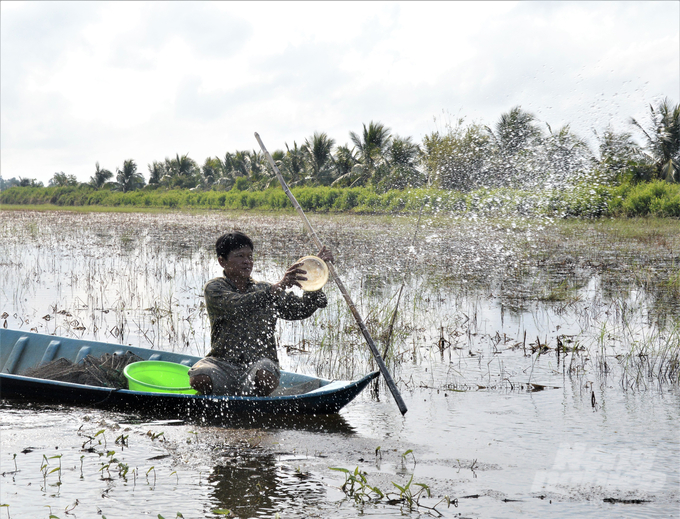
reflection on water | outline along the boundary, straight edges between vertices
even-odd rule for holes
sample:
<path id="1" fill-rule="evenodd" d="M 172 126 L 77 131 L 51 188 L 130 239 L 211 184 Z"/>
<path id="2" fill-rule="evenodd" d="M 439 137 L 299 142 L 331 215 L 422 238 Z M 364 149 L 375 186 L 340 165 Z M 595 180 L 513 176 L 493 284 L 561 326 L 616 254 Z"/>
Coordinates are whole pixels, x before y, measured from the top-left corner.
<path id="1" fill-rule="evenodd" d="M 213 488 L 212 495 L 214 502 L 231 511 L 235 517 L 273 517 L 278 510 L 299 510 L 310 506 L 314 507 L 320 502 L 325 500 L 326 491 L 324 486 L 312 476 L 290 466 L 291 460 L 287 463 L 281 463 L 274 455 L 246 456 L 237 455 L 224 464 L 215 466 L 208 479 Z"/>
<path id="2" fill-rule="evenodd" d="M 271 415 L 260 413 L 255 413 L 250 415 L 234 414 L 219 416 L 204 416 L 196 419 L 170 420 L 156 420 L 152 422 L 146 422 L 143 417 L 133 421 L 128 417 L 125 422 L 136 423 L 140 422 L 156 425 L 191 425 L 221 427 L 227 427 L 231 429 L 256 429 L 302 431 L 323 434 L 336 434 L 351 435 L 356 433 L 356 429 L 340 414 L 322 415 L 301 415 L 293 416 Z"/>

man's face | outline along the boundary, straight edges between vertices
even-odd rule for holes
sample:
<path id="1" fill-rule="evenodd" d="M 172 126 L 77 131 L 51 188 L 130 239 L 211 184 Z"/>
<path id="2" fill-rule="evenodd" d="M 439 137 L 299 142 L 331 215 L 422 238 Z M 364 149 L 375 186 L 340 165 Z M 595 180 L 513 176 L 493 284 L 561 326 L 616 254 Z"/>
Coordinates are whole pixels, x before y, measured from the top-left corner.
<path id="1" fill-rule="evenodd" d="M 253 251 L 250 247 L 247 246 L 231 251 L 226 258 L 220 257 L 218 260 L 221 266 L 222 266 L 227 277 L 235 281 L 247 281 L 250 277 L 253 267 Z"/>

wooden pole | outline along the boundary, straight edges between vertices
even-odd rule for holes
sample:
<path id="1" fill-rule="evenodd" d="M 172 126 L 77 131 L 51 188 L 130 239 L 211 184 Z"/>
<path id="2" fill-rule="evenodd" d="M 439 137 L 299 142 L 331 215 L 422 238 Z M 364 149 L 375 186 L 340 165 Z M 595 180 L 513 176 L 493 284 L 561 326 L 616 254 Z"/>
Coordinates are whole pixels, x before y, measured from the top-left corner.
<path id="1" fill-rule="evenodd" d="M 334 266 L 330 261 L 327 265 L 330 273 L 348 305 L 362 333 L 385 380 L 387 385 L 397 404 L 402 415 L 407 412 L 407 408 L 364 322 L 345 287 L 335 270 Z M 307 230 L 311 235 L 316 246 L 321 249 L 323 246 L 315 231 L 308 220 L 304 212 L 287 185 L 282 175 L 271 156 L 264 145 L 258 133 L 256 131 L 255 136 L 261 148 L 273 169 L 285 193 L 302 219 Z"/>

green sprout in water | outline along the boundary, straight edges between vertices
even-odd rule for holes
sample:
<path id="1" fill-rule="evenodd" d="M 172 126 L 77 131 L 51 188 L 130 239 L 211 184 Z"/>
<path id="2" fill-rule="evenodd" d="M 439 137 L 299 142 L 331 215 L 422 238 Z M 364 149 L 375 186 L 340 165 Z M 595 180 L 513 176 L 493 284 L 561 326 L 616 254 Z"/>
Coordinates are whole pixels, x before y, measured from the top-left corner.
<path id="1" fill-rule="evenodd" d="M 147 480 L 148 483 L 148 476 L 151 471 L 153 471 L 154 477 L 153 485 L 155 488 L 156 480 L 156 473 L 155 468 L 156 467 L 152 466 L 147 470 L 146 474 Z"/>
<path id="2" fill-rule="evenodd" d="M 128 445 L 128 439 L 129 435 L 126 435 L 122 434 L 116 438 L 115 443 L 121 445 L 121 450 L 125 447 L 129 446 Z"/>
<path id="3" fill-rule="evenodd" d="M 406 506 L 409 512 L 421 508 L 426 509 L 428 514 L 435 514 L 441 518 L 442 514 L 435 508 L 445 501 L 448 508 L 452 504 L 457 507 L 457 500 L 451 500 L 447 495 L 431 507 L 420 502 L 423 497 L 431 498 L 430 487 L 423 483 L 413 482 L 413 473 L 407 483 L 403 486 L 393 482 L 391 483 L 400 493 L 384 492 L 377 487 L 370 484 L 367 478 L 367 473 L 356 467 L 354 471 L 343 468 L 330 467 L 331 470 L 342 472 L 345 476 L 345 481 L 341 488 L 344 493 L 358 504 L 366 502 L 378 502 L 384 499 L 388 505 L 401 504 Z M 402 462 L 410 453 L 416 463 L 412 450 L 407 450 L 402 456 Z M 419 487 L 414 493 L 413 486 Z M 380 447 L 376 451 L 376 455 L 380 452 Z"/>
<path id="4" fill-rule="evenodd" d="M 164 435 L 164 432 L 157 433 L 151 432 L 153 431 L 148 431 L 147 434 L 152 440 L 155 440 L 160 438 L 162 439 L 164 438 L 161 438 Z"/>
<path id="5" fill-rule="evenodd" d="M 402 454 L 402 462 L 405 462 L 406 458 L 409 454 L 412 456 L 414 465 L 416 464 L 416 461 L 415 456 L 411 448 Z"/>

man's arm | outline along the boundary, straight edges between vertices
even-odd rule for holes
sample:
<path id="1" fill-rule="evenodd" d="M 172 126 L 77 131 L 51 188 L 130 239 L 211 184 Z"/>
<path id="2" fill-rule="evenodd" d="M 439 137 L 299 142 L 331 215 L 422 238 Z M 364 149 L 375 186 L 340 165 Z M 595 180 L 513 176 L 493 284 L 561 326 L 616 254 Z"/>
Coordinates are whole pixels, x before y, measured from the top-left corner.
<path id="1" fill-rule="evenodd" d="M 287 320 L 297 320 L 304 319 L 311 316 L 316 310 L 327 306 L 327 299 L 323 291 L 319 290 L 314 292 L 306 292 L 300 297 L 291 292 L 285 292 L 280 295 L 278 301 L 276 302 L 277 314 L 280 318 Z"/>
<path id="2" fill-rule="evenodd" d="M 205 295 L 206 305 L 219 313 L 247 313 L 251 310 L 258 308 L 262 308 L 272 304 L 275 300 L 276 296 L 270 289 L 270 285 L 265 285 L 253 291 L 246 293 L 241 293 L 236 291 L 225 282 L 219 279 L 216 279 L 206 284 L 204 291 Z"/>

